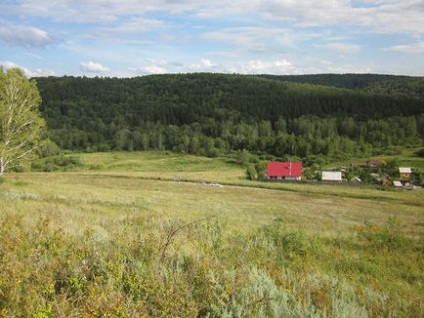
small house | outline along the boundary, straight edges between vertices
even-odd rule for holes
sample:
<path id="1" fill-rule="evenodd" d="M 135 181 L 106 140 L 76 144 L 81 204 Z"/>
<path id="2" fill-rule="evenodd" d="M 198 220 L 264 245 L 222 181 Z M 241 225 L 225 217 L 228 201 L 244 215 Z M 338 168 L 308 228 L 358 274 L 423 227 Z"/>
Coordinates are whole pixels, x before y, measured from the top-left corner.
<path id="1" fill-rule="evenodd" d="M 267 179 L 287 180 L 294 181 L 299 181 L 302 177 L 303 167 L 301 162 L 268 162 L 266 172 Z"/>
<path id="2" fill-rule="evenodd" d="M 322 181 L 333 182 L 342 182 L 342 172 L 340 171 L 322 171 L 321 179 Z"/>
<path id="3" fill-rule="evenodd" d="M 411 172 L 411 168 L 407 167 L 400 167 L 399 170 L 399 176 L 401 180 L 409 180 L 411 176 L 412 170 Z"/>

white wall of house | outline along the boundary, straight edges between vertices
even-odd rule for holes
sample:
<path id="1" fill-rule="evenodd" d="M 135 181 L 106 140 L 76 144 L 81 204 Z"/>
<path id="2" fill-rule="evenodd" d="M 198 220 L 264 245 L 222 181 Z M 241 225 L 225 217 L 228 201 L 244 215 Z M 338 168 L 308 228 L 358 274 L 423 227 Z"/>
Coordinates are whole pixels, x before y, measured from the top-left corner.
<path id="1" fill-rule="evenodd" d="M 342 172 L 340 171 L 322 171 L 322 181 L 333 181 L 342 182 Z"/>
<path id="2" fill-rule="evenodd" d="M 285 177 L 285 180 L 292 181 L 300 181 L 301 179 L 301 177 L 297 177 L 294 176 L 290 177 Z"/>

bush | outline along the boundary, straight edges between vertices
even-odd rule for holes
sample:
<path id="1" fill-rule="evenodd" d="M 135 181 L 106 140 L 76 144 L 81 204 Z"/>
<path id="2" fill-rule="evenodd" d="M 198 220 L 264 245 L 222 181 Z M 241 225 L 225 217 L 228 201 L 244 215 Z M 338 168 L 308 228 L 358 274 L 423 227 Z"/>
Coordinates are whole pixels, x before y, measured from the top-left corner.
<path id="1" fill-rule="evenodd" d="M 266 167 L 267 163 L 265 162 L 260 162 L 255 164 L 255 169 L 257 173 L 257 177 L 260 179 L 262 179 L 266 177 Z"/>
<path id="2" fill-rule="evenodd" d="M 256 172 L 255 166 L 251 165 L 250 165 L 247 167 L 246 174 L 247 179 L 252 180 L 256 180 L 258 177 L 257 170 Z"/>
<path id="3" fill-rule="evenodd" d="M 248 163 L 250 158 L 250 154 L 247 150 L 243 149 L 244 150 L 239 150 L 234 153 L 234 158 L 236 162 L 236 163 L 240 164 L 244 164 Z"/>
<path id="4" fill-rule="evenodd" d="M 84 165 L 80 157 L 76 156 L 67 156 L 63 155 L 57 156 L 44 158 L 43 160 L 34 162 L 31 165 L 31 169 L 34 171 L 50 172 L 55 171 L 64 171 L 78 167 L 82 167 Z"/>
<path id="5" fill-rule="evenodd" d="M 420 149 L 414 153 L 415 156 L 422 157 L 424 158 L 424 148 L 422 148 Z"/>
<path id="6" fill-rule="evenodd" d="M 48 140 L 45 140 L 41 148 L 40 149 L 40 155 L 42 158 L 47 157 L 60 155 L 59 154 L 61 150 L 60 147 L 53 141 L 49 140 L 51 139 L 46 139 Z"/>

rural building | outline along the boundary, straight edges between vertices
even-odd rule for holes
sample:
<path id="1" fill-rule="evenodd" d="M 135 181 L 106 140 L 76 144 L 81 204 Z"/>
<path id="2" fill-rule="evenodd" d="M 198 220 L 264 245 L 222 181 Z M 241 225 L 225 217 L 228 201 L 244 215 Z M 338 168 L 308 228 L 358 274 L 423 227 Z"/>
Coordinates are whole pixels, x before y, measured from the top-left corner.
<path id="1" fill-rule="evenodd" d="M 399 170 L 399 175 L 401 180 L 409 180 L 411 176 L 412 170 L 411 172 L 411 168 L 407 167 L 400 167 Z"/>
<path id="2" fill-rule="evenodd" d="M 400 181 L 393 181 L 394 188 L 395 187 L 399 188 L 403 187 L 403 185 Z"/>
<path id="3" fill-rule="evenodd" d="M 384 174 L 381 179 L 381 184 L 384 186 L 389 186 L 393 185 L 393 181 L 391 177 L 387 174 Z"/>
<path id="4" fill-rule="evenodd" d="M 340 171 L 322 171 L 321 181 L 338 182 L 342 182 L 342 172 Z"/>
<path id="5" fill-rule="evenodd" d="M 267 179 L 289 180 L 293 181 L 297 181 L 301 180 L 302 176 L 303 167 L 301 162 L 268 162 L 266 172 Z"/>
<path id="6" fill-rule="evenodd" d="M 371 159 L 369 160 L 368 160 L 366 164 L 368 165 L 366 166 L 373 168 L 377 168 L 385 166 L 386 164 L 383 160 L 375 159 Z"/>

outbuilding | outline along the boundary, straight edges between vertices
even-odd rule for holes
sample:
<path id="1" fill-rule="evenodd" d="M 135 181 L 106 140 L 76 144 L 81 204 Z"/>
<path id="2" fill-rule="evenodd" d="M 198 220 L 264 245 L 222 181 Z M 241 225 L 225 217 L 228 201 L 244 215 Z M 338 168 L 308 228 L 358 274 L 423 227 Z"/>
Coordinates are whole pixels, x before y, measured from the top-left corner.
<path id="1" fill-rule="evenodd" d="M 342 172 L 340 171 L 322 171 L 321 179 L 322 181 L 333 182 L 342 182 Z"/>
<path id="2" fill-rule="evenodd" d="M 401 180 L 409 180 L 412 172 L 410 167 L 400 167 L 399 170 L 399 175 Z"/>
<path id="3" fill-rule="evenodd" d="M 400 181 L 397 180 L 393 181 L 393 183 L 394 187 L 398 188 L 402 188 L 403 186 L 403 185 Z"/>

